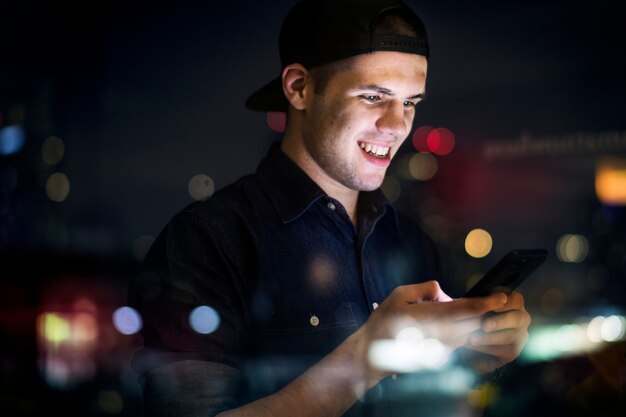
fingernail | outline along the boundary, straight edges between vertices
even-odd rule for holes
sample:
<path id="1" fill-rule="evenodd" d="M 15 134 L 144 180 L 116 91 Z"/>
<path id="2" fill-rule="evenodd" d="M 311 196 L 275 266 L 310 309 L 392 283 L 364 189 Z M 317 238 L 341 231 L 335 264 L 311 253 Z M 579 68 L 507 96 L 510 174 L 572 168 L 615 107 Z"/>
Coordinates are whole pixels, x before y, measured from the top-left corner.
<path id="1" fill-rule="evenodd" d="M 508 299 L 507 295 L 506 294 L 502 294 L 502 304 L 506 304 L 506 303 Z"/>

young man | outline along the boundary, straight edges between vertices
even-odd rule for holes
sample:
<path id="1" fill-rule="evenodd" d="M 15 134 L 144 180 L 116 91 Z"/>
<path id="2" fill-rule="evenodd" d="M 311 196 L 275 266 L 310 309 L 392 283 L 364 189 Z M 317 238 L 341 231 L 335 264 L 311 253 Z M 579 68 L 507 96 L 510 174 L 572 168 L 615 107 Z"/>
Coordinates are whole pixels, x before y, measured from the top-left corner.
<path id="1" fill-rule="evenodd" d="M 402 328 L 413 327 L 451 348 L 462 348 L 464 361 L 480 373 L 488 373 L 516 358 L 526 338 L 530 319 L 520 294 L 451 300 L 434 280 L 441 277 L 436 250 L 428 237 L 415 225 L 394 210 L 379 190 L 389 163 L 411 130 L 416 106 L 424 96 L 429 53 L 425 29 L 419 18 L 400 0 L 301 0 L 287 16 L 280 34 L 281 76 L 251 96 L 246 105 L 253 110 L 287 110 L 287 127 L 282 141 L 274 145 L 255 173 L 241 179 L 204 202 L 192 204 L 174 217 L 158 238 L 145 260 L 145 272 L 131 284 L 131 301 L 144 316 L 144 347 L 136 356 L 134 365 L 142 375 L 147 416 L 285 416 L 394 415 L 392 370 L 378 366 L 368 358 L 375 342 L 394 339 Z M 487 312 L 496 312 L 487 320 L 482 319 Z"/>

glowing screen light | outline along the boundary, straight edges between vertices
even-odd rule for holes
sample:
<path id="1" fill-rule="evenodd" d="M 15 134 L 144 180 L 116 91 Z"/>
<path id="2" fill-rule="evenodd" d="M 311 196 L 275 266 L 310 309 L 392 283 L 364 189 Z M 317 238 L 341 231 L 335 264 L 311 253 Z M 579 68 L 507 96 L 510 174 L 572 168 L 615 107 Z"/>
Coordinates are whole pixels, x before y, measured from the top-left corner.
<path id="1" fill-rule="evenodd" d="M 603 159 L 596 165 L 595 186 L 596 194 L 601 202 L 608 205 L 626 205 L 626 159 L 613 157 Z"/>
<path id="2" fill-rule="evenodd" d="M 20 151 L 24 145 L 25 141 L 25 135 L 24 131 L 22 127 L 18 125 L 8 125 L 0 129 L 0 154 L 5 155 L 9 155 L 14 154 Z"/>
<path id="3" fill-rule="evenodd" d="M 266 119 L 268 125 L 273 131 L 281 133 L 285 131 L 286 125 L 286 112 L 271 112 L 271 111 L 267 113 Z"/>
<path id="4" fill-rule="evenodd" d="M 465 248 L 467 253 L 471 256 L 475 258 L 481 258 L 487 256 L 491 251 L 493 243 L 491 235 L 485 230 L 477 228 L 469 232 L 465 240 Z"/>
<path id="5" fill-rule="evenodd" d="M 189 317 L 189 323 L 193 330 L 202 334 L 209 334 L 215 331 L 219 327 L 220 321 L 220 317 L 216 310 L 208 306 L 199 306 L 192 310 Z"/>
<path id="6" fill-rule="evenodd" d="M 589 248 L 588 240 L 583 235 L 565 234 L 557 241 L 557 256 L 562 262 L 575 263 L 582 262 L 587 256 Z"/>
<path id="7" fill-rule="evenodd" d="M 122 334 L 129 335 L 134 334 L 140 331 L 143 325 L 141 315 L 134 309 L 130 307 L 124 306 L 115 310 L 112 317 L 114 326 L 118 332 Z"/>

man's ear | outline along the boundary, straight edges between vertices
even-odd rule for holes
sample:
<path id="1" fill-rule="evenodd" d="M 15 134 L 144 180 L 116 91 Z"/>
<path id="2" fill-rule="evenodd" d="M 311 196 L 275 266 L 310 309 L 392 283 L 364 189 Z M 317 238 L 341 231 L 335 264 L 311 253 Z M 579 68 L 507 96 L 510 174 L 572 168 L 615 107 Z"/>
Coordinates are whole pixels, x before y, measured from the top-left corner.
<path id="1" fill-rule="evenodd" d="M 285 67 L 282 72 L 282 85 L 285 96 L 291 105 L 298 110 L 304 110 L 306 107 L 306 102 L 307 94 L 311 94 L 312 90 L 312 86 L 310 74 L 306 68 L 300 64 L 294 63 Z"/>

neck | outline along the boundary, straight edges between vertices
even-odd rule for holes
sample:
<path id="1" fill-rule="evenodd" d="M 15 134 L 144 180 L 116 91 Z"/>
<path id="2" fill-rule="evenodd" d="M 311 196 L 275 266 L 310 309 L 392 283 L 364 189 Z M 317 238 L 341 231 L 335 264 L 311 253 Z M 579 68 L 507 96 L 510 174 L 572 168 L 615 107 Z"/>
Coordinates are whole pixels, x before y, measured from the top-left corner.
<path id="1" fill-rule="evenodd" d="M 333 198 L 342 204 L 353 223 L 356 225 L 356 216 L 358 195 L 358 191 L 349 188 L 345 186 L 329 176 L 314 160 L 305 149 L 301 142 L 297 141 L 290 133 L 288 128 L 281 143 L 281 150 L 305 172 L 328 196 Z"/>

